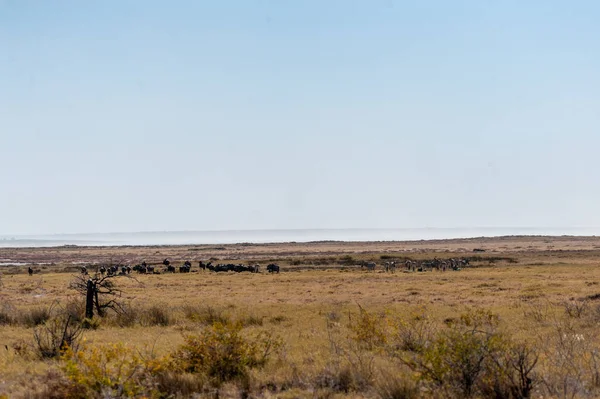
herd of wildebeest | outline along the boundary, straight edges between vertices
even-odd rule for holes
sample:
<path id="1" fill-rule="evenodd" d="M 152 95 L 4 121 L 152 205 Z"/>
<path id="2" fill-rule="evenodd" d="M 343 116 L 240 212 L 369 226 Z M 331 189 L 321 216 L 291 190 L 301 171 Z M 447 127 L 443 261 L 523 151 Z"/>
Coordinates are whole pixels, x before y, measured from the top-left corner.
<path id="1" fill-rule="evenodd" d="M 205 262 L 199 260 L 197 269 L 193 269 L 191 261 L 187 260 L 179 266 L 173 265 L 169 259 L 164 259 L 162 264 L 155 265 L 147 264 L 145 261 L 133 266 L 121 264 L 106 266 L 103 265 L 95 267 L 95 272 L 106 276 L 128 275 L 134 272 L 141 274 L 186 273 L 202 271 L 219 272 L 233 272 L 240 273 L 244 272 L 255 273 L 260 273 L 262 267 L 258 264 L 249 265 L 229 263 L 213 265 L 211 261 Z M 469 258 L 459 258 L 441 259 L 435 258 L 428 260 L 419 260 L 387 261 L 379 265 L 380 269 L 385 272 L 393 273 L 398 269 L 402 269 L 407 272 L 421 272 L 437 270 L 442 271 L 452 270 L 457 271 L 469 265 Z M 375 271 L 378 267 L 377 263 L 370 261 L 360 261 L 355 265 L 364 270 L 371 271 Z M 266 266 L 267 273 L 279 273 L 281 268 L 278 264 L 271 263 Z M 89 274 L 91 266 L 81 266 L 81 274 Z M 29 274 L 31 275 L 35 272 L 29 267 Z"/>

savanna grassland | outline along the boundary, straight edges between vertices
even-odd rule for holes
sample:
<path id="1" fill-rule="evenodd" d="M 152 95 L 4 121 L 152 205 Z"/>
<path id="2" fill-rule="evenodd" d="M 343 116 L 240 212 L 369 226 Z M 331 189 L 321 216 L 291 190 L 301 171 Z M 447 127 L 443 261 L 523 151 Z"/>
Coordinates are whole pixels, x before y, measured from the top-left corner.
<path id="1" fill-rule="evenodd" d="M 0 249 L 0 263 L 25 263 L 35 270 L 31 277 L 26 266 L 3 266 L 0 293 L 0 393 L 10 397 L 258 397 L 262 398 L 333 397 L 407 398 L 426 397 L 598 397 L 600 393 L 600 239 L 593 237 L 508 237 L 504 238 L 407 242 L 341 243 L 337 242 L 137 247 L 76 247 Z M 84 318 L 83 295 L 70 287 L 84 264 L 92 274 L 99 265 L 146 262 L 159 265 L 165 257 L 178 266 L 186 260 L 193 261 L 193 273 L 119 276 L 110 280 L 118 291 L 116 311 L 108 311 L 104 317 Z M 469 258 L 470 266 L 458 271 L 407 272 L 401 267 L 394 273 L 385 273 L 380 265 L 387 260 Z M 262 273 L 215 273 L 198 269 L 198 260 L 220 263 L 261 263 Z M 274 261 L 282 267 L 280 274 L 267 274 L 263 267 Z M 361 269 L 359 261 L 374 261 L 379 265 L 374 272 Z M 68 347 L 60 343 L 66 329 L 74 333 Z"/>

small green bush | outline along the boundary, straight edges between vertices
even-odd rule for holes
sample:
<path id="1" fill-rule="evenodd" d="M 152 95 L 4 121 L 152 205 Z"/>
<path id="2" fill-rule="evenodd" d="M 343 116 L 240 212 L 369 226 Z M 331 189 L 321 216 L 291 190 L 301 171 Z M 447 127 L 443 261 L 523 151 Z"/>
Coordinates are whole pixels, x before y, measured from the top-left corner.
<path id="1" fill-rule="evenodd" d="M 246 339 L 241 335 L 242 328 L 241 324 L 229 324 L 216 323 L 205 328 L 200 335 L 194 336 L 192 335 L 185 337 L 185 342 L 176 352 L 173 356 L 174 368 L 185 372 L 205 374 L 217 385 L 236 379 L 243 380 L 247 378 L 249 370 L 255 368 L 263 366 L 267 361 L 272 352 L 281 345 L 280 341 L 268 333 L 262 333 L 252 339 Z"/>
<path id="2" fill-rule="evenodd" d="M 351 319 L 348 326 L 352 334 L 351 338 L 364 349 L 371 350 L 385 345 L 387 341 L 387 334 L 385 330 L 385 318 L 367 312 L 364 308 L 360 307 L 359 313 L 355 318 Z"/>
<path id="3" fill-rule="evenodd" d="M 120 343 L 111 345 L 85 346 L 80 350 L 76 352 L 68 348 L 61 357 L 62 363 L 62 369 L 70 382 L 77 392 L 85 392 L 84 397 L 109 397 L 114 398 L 139 396 L 153 391 L 151 380 L 152 375 L 160 370 L 163 365 L 160 360 L 145 361 L 133 350 Z"/>

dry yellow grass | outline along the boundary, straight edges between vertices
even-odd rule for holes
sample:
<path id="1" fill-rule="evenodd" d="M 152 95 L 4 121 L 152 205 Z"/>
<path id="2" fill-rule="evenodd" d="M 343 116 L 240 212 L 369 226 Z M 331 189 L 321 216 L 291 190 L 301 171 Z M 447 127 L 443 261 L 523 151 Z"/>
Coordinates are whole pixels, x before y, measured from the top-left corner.
<path id="1" fill-rule="evenodd" d="M 527 238 L 520 240 L 497 240 L 430 242 L 413 244 L 371 243 L 330 243 L 260 246 L 228 246 L 222 259 L 284 259 L 284 270 L 281 274 L 217 273 L 202 271 L 186 274 L 137 275 L 133 278 L 116 277 L 115 281 L 123 291 L 122 302 L 141 308 L 157 305 L 167 309 L 173 321 L 169 326 L 139 326 L 123 328 L 104 321 L 98 329 L 85 331 L 85 338 L 89 344 L 121 342 L 144 351 L 152 350 L 159 354 L 170 353 L 183 342 L 183 335 L 199 330 L 199 325 L 185 315 L 184 306 L 212 307 L 234 319 L 254 318 L 247 330 L 271 330 L 283 338 L 286 349 L 263 369 L 254 373 L 256 385 L 285 384 L 299 368 L 308 374 L 320 372 L 331 355 L 331 330 L 326 327 L 332 319 L 345 337 L 351 315 L 356 315 L 359 305 L 372 312 L 387 312 L 395 317 L 407 316 L 418 309 L 424 309 L 435 320 L 455 318 L 469 307 L 482 307 L 500 315 L 502 326 L 516 336 L 530 338 L 551 326 L 532 320 L 532 312 L 547 312 L 544 317 L 560 316 L 563 311 L 560 302 L 589 297 L 600 293 L 600 273 L 596 239 L 586 238 L 578 242 L 574 239 Z M 486 246 L 488 251 L 481 256 L 511 256 L 517 263 L 473 262 L 477 266 L 459 271 L 407 273 L 400 270 L 393 274 L 380 271 L 368 272 L 356 267 L 340 267 L 324 270 L 307 270 L 301 266 L 285 265 L 292 259 L 304 259 L 313 257 L 351 255 L 357 258 L 379 259 L 383 255 L 430 257 L 472 256 L 472 248 Z M 30 276 L 15 268 L 3 277 L 0 298 L 1 305 L 23 312 L 33 308 L 68 302 L 79 294 L 68 288 L 73 273 L 58 273 L 50 266 L 41 273 Z M 14 348 L 32 341 L 32 329 L 21 326 L 0 326 L 0 391 L 19 396 L 23 393 L 22 381 L 55 366 L 55 362 L 20 356 Z M 112 249 L 115 258 L 131 257 L 134 251 L 136 260 L 153 256 L 158 259 L 196 253 L 186 247 Z M 0 257 L 17 261 L 35 257 L 48 262 L 47 256 L 54 256 L 54 263 L 75 261 L 70 252 L 67 260 L 61 254 L 72 249 L 5 250 Z M 280 394 L 263 393 L 265 397 L 314 397 L 313 391 L 295 386 Z M 82 260 L 102 259 L 110 255 L 111 249 L 77 249 Z M 360 396 L 366 393 L 347 393 L 347 397 Z M 426 248 L 428 252 L 415 250 L 416 246 Z"/>

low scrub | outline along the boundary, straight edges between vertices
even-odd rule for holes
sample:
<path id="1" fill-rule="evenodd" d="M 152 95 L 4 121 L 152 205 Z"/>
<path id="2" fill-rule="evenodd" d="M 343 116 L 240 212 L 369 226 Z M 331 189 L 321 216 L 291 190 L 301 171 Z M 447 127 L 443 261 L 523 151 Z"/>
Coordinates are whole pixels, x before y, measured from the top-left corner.
<path id="1" fill-rule="evenodd" d="M 207 327 L 198 335 L 190 335 L 185 337 L 185 342 L 173 356 L 174 368 L 185 372 L 202 374 L 207 376 L 217 385 L 233 380 L 243 380 L 247 379 L 249 371 L 254 368 L 262 367 L 271 355 L 275 351 L 281 346 L 281 342 L 271 334 L 263 332 L 251 339 L 244 338 L 241 333 L 242 329 L 242 324 L 226 324 L 216 323 Z"/>
<path id="2" fill-rule="evenodd" d="M 17 312 L 15 308 L 14 307 L 7 304 L 3 304 L 0 308 L 0 325 L 10 325 L 15 323 L 17 319 Z"/>
<path id="3" fill-rule="evenodd" d="M 68 350 L 77 350 L 82 332 L 82 328 L 81 324 L 73 321 L 71 316 L 63 312 L 57 315 L 41 325 L 34 328 L 34 348 L 36 353 L 42 358 L 54 358 L 58 357 Z"/>
<path id="4" fill-rule="evenodd" d="M 182 309 L 185 316 L 188 320 L 206 325 L 211 325 L 219 323 L 222 324 L 227 324 L 231 322 L 231 318 L 230 317 L 223 308 L 214 307 L 209 305 L 204 306 L 186 305 Z"/>
<path id="5" fill-rule="evenodd" d="M 27 327 L 33 327 L 44 324 L 46 322 L 50 319 L 52 315 L 52 311 L 50 307 L 36 307 L 21 312 L 21 323 Z"/>
<path id="6" fill-rule="evenodd" d="M 167 326 L 171 325 L 174 321 L 171 315 L 169 310 L 168 305 L 153 305 L 144 310 L 141 319 L 141 324 L 145 326 Z"/>

